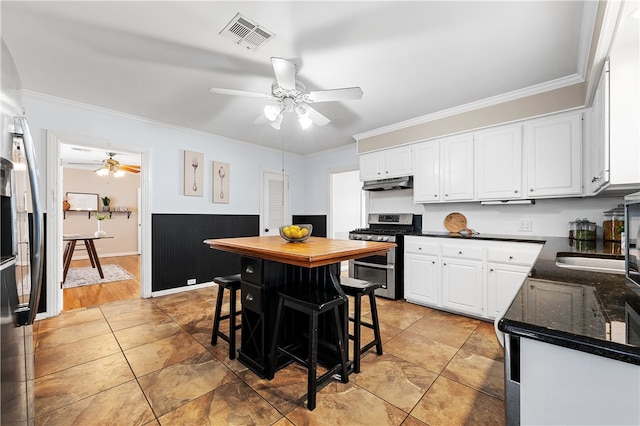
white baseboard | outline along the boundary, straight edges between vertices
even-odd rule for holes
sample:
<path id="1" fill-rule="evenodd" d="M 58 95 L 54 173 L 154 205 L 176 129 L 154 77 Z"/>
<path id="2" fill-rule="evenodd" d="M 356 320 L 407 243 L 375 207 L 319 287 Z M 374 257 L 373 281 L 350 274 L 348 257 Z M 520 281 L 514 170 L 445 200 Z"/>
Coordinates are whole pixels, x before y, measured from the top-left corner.
<path id="1" fill-rule="evenodd" d="M 114 257 L 129 256 L 134 255 L 138 255 L 140 254 L 136 251 L 132 252 L 110 253 L 107 254 L 99 253 L 98 257 L 101 259 L 104 258 Z M 76 260 L 89 259 L 88 255 L 84 254 L 78 256 L 74 250 L 73 260 Z"/>
<path id="2" fill-rule="evenodd" d="M 189 291 L 210 287 L 216 285 L 213 281 L 209 282 L 192 285 L 179 287 L 171 289 L 164 290 L 153 292 L 151 293 L 151 297 L 157 297 Z"/>

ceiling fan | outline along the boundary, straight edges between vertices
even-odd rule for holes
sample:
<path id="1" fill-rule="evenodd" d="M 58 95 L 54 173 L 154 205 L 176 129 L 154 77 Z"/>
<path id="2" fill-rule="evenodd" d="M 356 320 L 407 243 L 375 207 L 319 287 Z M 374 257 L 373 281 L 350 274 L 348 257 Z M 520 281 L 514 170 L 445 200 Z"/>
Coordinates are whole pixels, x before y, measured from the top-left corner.
<path id="1" fill-rule="evenodd" d="M 140 173 L 140 166 L 134 165 L 130 165 L 122 164 L 118 161 L 113 158 L 116 154 L 112 152 L 106 152 L 109 158 L 104 160 L 102 166 L 95 171 L 99 176 L 104 176 L 110 173 L 117 177 L 123 176 L 125 172 L 134 173 Z"/>
<path id="2" fill-rule="evenodd" d="M 362 99 L 363 92 L 360 87 L 354 87 L 306 92 L 305 86 L 296 79 L 297 67 L 294 62 L 282 58 L 272 57 L 271 61 L 276 80 L 272 85 L 270 94 L 243 91 L 239 90 L 210 87 L 209 92 L 216 94 L 252 97 L 275 100 L 276 104 L 267 105 L 264 109 L 264 114 L 272 127 L 279 130 L 285 112 L 296 112 L 300 124 L 303 129 L 308 128 L 312 123 L 318 126 L 323 126 L 330 123 L 330 119 L 313 108 L 308 104 L 316 102 L 326 102 Z"/>

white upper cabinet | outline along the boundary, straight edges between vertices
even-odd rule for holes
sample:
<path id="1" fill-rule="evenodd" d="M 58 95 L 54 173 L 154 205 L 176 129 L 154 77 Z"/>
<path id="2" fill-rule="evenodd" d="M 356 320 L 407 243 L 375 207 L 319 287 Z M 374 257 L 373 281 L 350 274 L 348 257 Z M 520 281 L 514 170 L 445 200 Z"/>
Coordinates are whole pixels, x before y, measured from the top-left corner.
<path id="1" fill-rule="evenodd" d="M 474 177 L 473 172 L 474 168 L 473 159 L 474 152 L 473 141 L 473 134 L 465 134 L 438 140 L 424 142 L 417 144 L 414 150 L 414 203 L 425 203 L 445 201 L 468 201 L 473 200 Z"/>
<path id="2" fill-rule="evenodd" d="M 414 149 L 414 202 L 432 202 L 440 200 L 440 141 L 433 141 L 423 142 L 416 145 Z"/>
<path id="3" fill-rule="evenodd" d="M 412 146 L 405 146 L 403 147 L 395 148 L 363 154 L 359 156 L 360 168 L 360 180 L 371 180 L 413 175 L 412 163 Z"/>
<path id="4" fill-rule="evenodd" d="M 441 174 L 442 178 L 441 182 L 444 201 L 454 201 L 473 200 L 474 196 L 474 157 L 473 134 L 465 134 L 457 136 L 451 137 L 441 140 L 440 144 L 441 156 Z"/>
<path id="5" fill-rule="evenodd" d="M 527 172 L 527 193 L 524 197 L 531 198 L 582 195 L 582 126 L 581 113 L 573 113 L 530 121 L 524 124 L 525 161 Z"/>
<path id="6" fill-rule="evenodd" d="M 585 141 L 589 148 L 586 153 L 588 157 L 587 162 L 587 171 L 585 183 L 587 187 L 587 194 L 595 194 L 606 185 L 609 183 L 609 107 L 608 103 L 609 99 L 609 78 L 608 63 L 606 63 L 594 97 L 593 106 L 588 115 L 588 121 L 585 127 L 590 130 L 589 135 L 585 135 Z"/>
<path id="7" fill-rule="evenodd" d="M 475 138 L 475 159 L 477 200 L 497 200 L 518 199 L 522 197 L 522 125 L 501 127 L 476 133 Z"/>

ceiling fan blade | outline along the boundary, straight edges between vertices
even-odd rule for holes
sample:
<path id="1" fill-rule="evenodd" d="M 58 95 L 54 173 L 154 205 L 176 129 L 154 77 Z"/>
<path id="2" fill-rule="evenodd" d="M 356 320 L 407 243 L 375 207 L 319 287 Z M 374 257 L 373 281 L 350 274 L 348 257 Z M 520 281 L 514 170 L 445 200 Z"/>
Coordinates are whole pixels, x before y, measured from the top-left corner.
<path id="1" fill-rule="evenodd" d="M 273 96 L 271 94 L 267 94 L 254 92 L 243 91 L 237 90 L 211 87 L 209 90 L 211 93 L 232 96 L 239 96 L 259 98 L 266 99 L 273 99 Z"/>
<path id="2" fill-rule="evenodd" d="M 286 90 L 296 90 L 295 78 L 296 72 L 296 67 L 295 63 L 285 59 L 276 57 L 272 57 L 271 59 L 275 77 L 277 82 L 280 87 Z"/>
<path id="3" fill-rule="evenodd" d="M 304 108 L 307 110 L 306 115 L 311 119 L 314 124 L 321 127 L 326 125 L 330 123 L 331 120 L 313 108 L 307 105 Z"/>
<path id="4" fill-rule="evenodd" d="M 121 170 L 132 173 L 140 173 L 140 166 L 128 165 L 120 165 L 119 168 Z"/>
<path id="5" fill-rule="evenodd" d="M 329 90 L 313 91 L 309 92 L 308 97 L 309 102 L 322 102 L 337 101 L 354 100 L 361 99 L 363 95 L 363 90 L 359 87 L 352 87 L 350 88 L 333 89 Z"/>

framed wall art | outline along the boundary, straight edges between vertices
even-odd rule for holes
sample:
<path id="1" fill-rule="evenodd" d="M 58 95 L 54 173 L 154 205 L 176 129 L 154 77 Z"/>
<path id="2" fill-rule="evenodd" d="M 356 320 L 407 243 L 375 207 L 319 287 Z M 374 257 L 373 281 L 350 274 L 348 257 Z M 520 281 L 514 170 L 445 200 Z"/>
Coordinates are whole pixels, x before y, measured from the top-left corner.
<path id="1" fill-rule="evenodd" d="M 185 150 L 184 153 L 184 196 L 203 196 L 203 189 L 204 175 L 203 171 L 204 167 L 204 154 Z"/>
<path id="2" fill-rule="evenodd" d="M 229 190 L 230 186 L 230 167 L 229 163 L 213 161 L 212 176 L 212 181 L 213 195 L 212 197 L 213 203 L 224 203 L 229 204 L 230 196 Z"/>

